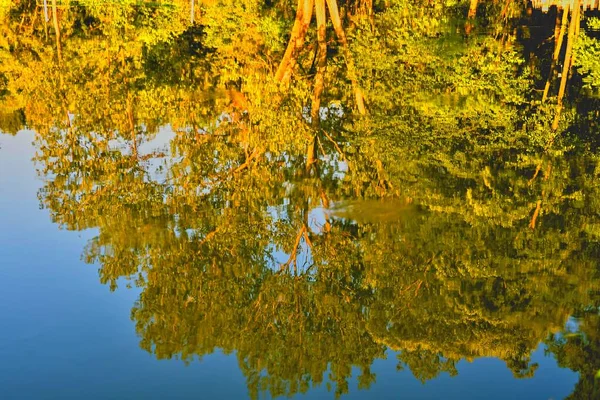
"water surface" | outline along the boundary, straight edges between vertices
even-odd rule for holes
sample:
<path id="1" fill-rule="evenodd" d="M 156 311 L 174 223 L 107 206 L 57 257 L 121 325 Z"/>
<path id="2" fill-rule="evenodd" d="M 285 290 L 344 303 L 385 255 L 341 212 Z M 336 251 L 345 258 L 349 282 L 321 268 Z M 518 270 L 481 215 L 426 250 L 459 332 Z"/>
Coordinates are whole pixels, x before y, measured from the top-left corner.
<path id="1" fill-rule="evenodd" d="M 399 0 L 374 6 L 372 16 L 350 1 L 342 16 L 347 43 L 327 24 L 324 38 L 310 24 L 304 47 L 292 50 L 293 62 L 285 62 L 293 9 L 285 2 L 205 3 L 191 11 L 187 2 L 137 4 L 83 1 L 57 8 L 58 21 L 44 23 L 43 8 L 23 1 L 1 9 L 0 76 L 0 393 L 1 399 L 239 398 L 594 399 L 600 394 L 596 373 L 600 370 L 600 223 L 599 109 L 593 12 L 582 16 L 571 76 L 564 97 L 551 44 L 558 13 L 526 9 L 522 2 L 507 2 L 504 9 L 481 3 L 475 18 L 466 19 L 468 2 L 438 5 Z M 549 95 L 541 99 L 549 75 Z"/>

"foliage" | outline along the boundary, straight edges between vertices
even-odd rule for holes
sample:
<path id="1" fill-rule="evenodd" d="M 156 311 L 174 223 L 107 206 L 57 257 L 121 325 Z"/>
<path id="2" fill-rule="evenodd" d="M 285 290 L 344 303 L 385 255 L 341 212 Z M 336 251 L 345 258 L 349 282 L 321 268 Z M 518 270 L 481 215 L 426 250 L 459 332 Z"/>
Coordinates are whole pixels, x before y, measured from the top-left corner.
<path id="1" fill-rule="evenodd" d="M 492 356 L 503 360 L 517 378 L 532 377 L 537 367 L 528 358 L 544 339 L 561 364 L 584 373 L 580 386 L 588 385 L 593 362 L 579 354 L 593 354 L 594 339 L 578 342 L 557 336 L 572 313 L 597 304 L 600 195 L 598 158 L 591 143 L 598 132 L 596 103 L 581 100 L 576 79 L 561 132 L 550 130 L 551 110 L 537 100 L 538 81 L 516 31 L 520 4 L 485 4 L 476 29 L 494 26 L 493 31 L 471 36 L 464 32 L 466 1 L 379 1 L 365 14 L 363 2 L 348 2 L 344 22 L 349 38 L 349 57 L 329 30 L 325 87 L 318 112 L 314 113 L 315 33 L 309 32 L 295 61 L 294 79 L 282 86 L 272 78 L 284 51 L 293 13 L 289 2 L 205 1 L 194 24 L 183 1 L 162 7 L 87 0 L 60 11 L 60 27 L 45 27 L 32 3 L 22 2 L 3 18 L 0 75 L 1 130 L 14 133 L 26 125 L 36 131 L 37 163 L 45 184 L 38 197 L 55 223 L 72 230 L 96 228 L 99 234 L 84 248 L 83 260 L 98 266 L 100 280 L 114 290 L 123 279 L 142 289 L 131 315 L 142 348 L 160 358 L 178 358 L 188 362 L 219 349 L 236 355 L 252 396 L 299 394 L 326 383 L 338 396 L 348 392 L 353 368 L 360 369 L 359 386 L 365 389 L 377 380 L 369 367 L 390 348 L 398 353 L 398 369 L 407 368 L 422 382 L 444 373 L 455 375 L 458 360 Z M 593 54 L 595 40 L 582 32 L 575 74 L 590 86 L 598 69 Z M 353 109 L 355 84 L 346 72 L 350 55 L 355 61 L 359 86 L 364 89 L 368 111 L 364 116 Z"/>
<path id="2" fill-rule="evenodd" d="M 600 41 L 597 37 L 591 36 L 583 30 L 579 36 L 575 51 L 575 65 L 579 68 L 579 72 L 583 74 L 584 88 L 592 90 L 597 94 L 600 87 Z M 589 18 L 587 21 L 588 28 L 592 34 L 600 28 L 600 19 L 596 18 Z"/>

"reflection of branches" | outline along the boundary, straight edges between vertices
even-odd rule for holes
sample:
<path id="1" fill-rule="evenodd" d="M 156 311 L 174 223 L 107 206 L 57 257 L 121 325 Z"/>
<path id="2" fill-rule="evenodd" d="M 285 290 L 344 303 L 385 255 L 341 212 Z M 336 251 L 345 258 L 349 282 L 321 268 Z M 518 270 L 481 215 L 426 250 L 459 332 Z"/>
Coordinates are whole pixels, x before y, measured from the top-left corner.
<path id="1" fill-rule="evenodd" d="M 306 230 L 306 226 L 303 224 L 300 230 L 297 235 L 294 246 L 291 253 L 289 259 L 288 257 L 288 261 L 280 266 L 280 271 L 282 271 L 289 267 L 292 262 L 294 263 L 294 268 L 296 273 L 297 271 L 297 263 L 296 265 L 297 254 L 301 239 L 304 234 Z"/>
<path id="2" fill-rule="evenodd" d="M 335 148 L 338 152 L 342 158 L 343 161 L 347 161 L 347 160 L 343 152 L 335 140 L 324 130 L 322 130 L 322 132 L 327 138 L 333 144 Z"/>
<path id="3" fill-rule="evenodd" d="M 419 279 L 404 288 L 399 293 L 403 294 L 410 290 L 410 289 L 416 285 L 415 292 L 414 290 L 414 295 L 409 300 L 407 304 L 399 309 L 394 316 L 394 319 L 398 317 L 400 313 L 406 309 L 410 309 L 412 302 L 418 295 L 423 283 L 423 280 Z"/>
<path id="4" fill-rule="evenodd" d="M 232 171 L 229 171 L 224 174 L 214 177 L 210 183 L 210 187 L 221 183 L 227 180 L 236 174 L 244 170 L 250 166 L 252 161 L 260 155 L 260 151 L 257 147 L 246 159 L 245 161 Z"/>
<path id="5" fill-rule="evenodd" d="M 256 148 L 245 160 L 245 161 L 236 168 L 222 173 L 216 173 L 208 176 L 198 185 L 204 188 L 209 188 L 211 189 L 227 181 L 235 175 L 241 172 L 249 167 L 254 160 L 258 158 L 261 154 L 260 148 Z M 167 178 L 164 183 L 173 182 L 174 185 L 178 177 L 172 176 Z M 189 184 L 185 183 L 184 182 L 183 186 L 185 187 Z"/>
<path id="6" fill-rule="evenodd" d="M 233 171 L 233 174 L 238 173 L 246 168 L 250 165 L 251 161 L 259 156 L 259 148 L 256 148 L 247 158 L 244 163 L 240 165 L 240 166 Z"/>
<path id="7" fill-rule="evenodd" d="M 424 282 L 420 279 L 418 279 L 418 280 L 409 285 L 401 290 L 401 293 L 404 293 L 411 289 L 412 287 L 416 285 L 414 296 L 415 297 L 417 296 L 421 287 L 423 283 Z"/>
<path id="8" fill-rule="evenodd" d="M 293 263 L 294 267 L 294 271 L 297 275 L 297 259 L 298 251 L 302 237 L 304 237 L 306 243 L 311 250 L 312 248 L 312 243 L 310 239 L 308 234 L 308 230 L 306 224 L 303 224 L 296 237 L 293 249 L 287 261 L 280 266 L 280 272 L 284 271 L 287 268 Z"/>
<path id="9" fill-rule="evenodd" d="M 217 228 L 210 232 L 206 234 L 204 238 L 200 241 L 199 246 L 203 245 L 203 244 L 212 239 L 212 237 L 214 237 L 216 233 L 218 233 L 220 229 L 220 227 L 217 227 Z"/>
<path id="10" fill-rule="evenodd" d="M 542 165 L 541 164 L 537 164 L 535 172 L 532 178 L 528 181 L 528 185 L 531 185 L 535 179 L 536 179 L 538 175 L 541 170 Z"/>

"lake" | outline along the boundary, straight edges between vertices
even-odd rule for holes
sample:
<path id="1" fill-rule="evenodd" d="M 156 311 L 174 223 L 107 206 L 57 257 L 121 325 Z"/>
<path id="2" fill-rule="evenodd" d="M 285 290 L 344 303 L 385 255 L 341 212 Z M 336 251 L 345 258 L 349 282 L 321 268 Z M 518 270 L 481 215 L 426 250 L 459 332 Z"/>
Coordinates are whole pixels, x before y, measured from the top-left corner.
<path id="1" fill-rule="evenodd" d="M 73 4 L 18 1 L 0 5 L 0 207 L 0 399 L 306 398 L 313 399 L 600 399 L 600 206 L 598 18 L 597 11 L 539 10 L 517 1 L 496 2 L 341 2 L 320 0 L 303 2 L 141 2 L 82 0 Z"/>

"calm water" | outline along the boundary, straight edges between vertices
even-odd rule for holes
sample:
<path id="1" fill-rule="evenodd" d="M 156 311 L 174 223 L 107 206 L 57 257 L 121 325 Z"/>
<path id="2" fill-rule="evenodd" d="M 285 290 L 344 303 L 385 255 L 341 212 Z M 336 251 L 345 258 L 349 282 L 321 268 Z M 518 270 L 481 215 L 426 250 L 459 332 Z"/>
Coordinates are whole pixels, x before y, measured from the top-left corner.
<path id="1" fill-rule="evenodd" d="M 0 399 L 263 398 L 378 399 L 600 399 L 600 101 L 598 12 L 573 13 L 562 51 L 555 50 L 562 12 L 533 10 L 524 1 L 488 2 L 440 2 L 404 0 L 344 2 L 340 19 L 334 1 L 316 0 L 312 23 L 292 29 L 293 1 L 202 1 L 145 2 L 82 0 L 49 11 L 29 1 L 0 3 Z"/>
<path id="2" fill-rule="evenodd" d="M 187 362 L 177 359 L 184 346 L 177 332 L 177 322 L 173 326 L 173 359 L 160 359 L 140 347 L 140 332 L 136 333 L 130 310 L 143 293 L 143 288 L 119 289 L 112 293 L 98 282 L 98 270 L 103 263 L 85 264 L 81 259 L 82 249 L 100 233 L 96 228 L 77 231 L 62 230 L 52 222 L 48 211 L 39 209 L 38 192 L 45 182 L 36 175 L 36 169 L 31 159 L 34 155 L 33 134 L 24 130 L 15 137 L 1 135 L 0 182 L 1 259 L 0 304 L 3 321 L 0 352 L 0 388 L 4 399 L 35 398 L 246 398 L 249 394 L 248 381 L 240 367 L 235 341 L 226 354 L 217 345 L 206 352 L 202 360 L 191 359 Z M 339 341 L 338 333 L 325 331 L 332 337 L 325 354 L 289 344 L 279 348 L 270 348 L 269 338 L 260 332 L 249 333 L 258 340 L 265 357 L 281 360 L 315 359 L 327 363 L 351 350 L 358 361 L 363 351 L 373 377 L 369 389 L 359 389 L 357 378 L 362 372 L 349 360 L 348 398 L 399 398 L 422 399 L 441 398 L 458 399 L 486 397 L 496 399 L 519 398 L 544 399 L 561 399 L 570 394 L 579 378 L 576 372 L 559 367 L 554 356 L 546 353 L 546 346 L 542 343 L 548 333 L 546 325 L 539 328 L 539 335 L 531 340 L 532 347 L 523 349 L 530 363 L 538 366 L 533 377 L 516 379 L 504 361 L 494 357 L 530 331 L 504 332 L 487 338 L 485 328 L 481 329 L 481 341 L 473 334 L 473 344 L 478 350 L 467 350 L 468 360 L 457 358 L 452 373 L 436 371 L 436 361 L 430 367 L 431 355 L 438 355 L 437 344 L 450 348 L 468 345 L 460 335 L 447 337 L 439 344 L 426 332 L 436 330 L 438 325 L 461 324 L 433 316 L 428 322 L 407 320 L 408 346 L 420 343 L 430 346 L 415 367 L 424 369 L 433 375 L 423 384 L 409 368 L 397 372 L 398 358 L 402 344 L 393 349 L 383 347 L 372 360 L 372 348 L 364 347 L 365 327 L 351 315 L 353 321 L 343 329 L 358 329 L 350 343 Z M 322 384 L 297 397 L 330 398 L 334 395 Z M 518 330 L 531 322 L 518 311 L 507 324 L 509 331 Z M 230 301 L 223 304 L 233 320 L 244 318 L 238 304 Z M 416 313 L 430 314 L 433 310 L 415 300 Z M 417 329 L 416 336 L 409 333 L 414 323 L 428 323 L 425 331 Z M 192 314 L 179 317 L 192 326 L 197 322 Z M 270 374 L 295 375 L 297 371 L 278 371 L 276 365 Z M 177 305 L 168 311 L 176 321 L 180 311 Z M 171 331 L 167 330 L 158 340 L 169 343 Z M 209 340 L 219 343 L 221 333 L 217 330 Z M 542 315 L 542 320 L 554 320 L 556 315 Z M 558 324 L 567 324 L 566 316 L 557 319 Z M 244 332 L 239 332 L 236 339 L 243 343 Z M 465 325 L 479 324 L 476 316 Z M 471 294 L 467 290 L 454 300 Z M 198 325 L 202 320 L 202 311 L 198 311 Z M 282 332 L 278 342 L 288 340 Z M 392 335 L 390 341 L 405 339 Z M 223 280 L 236 279 L 224 275 Z M 336 348 L 338 344 L 351 349 Z M 266 392 L 259 397 L 270 397 Z"/>

